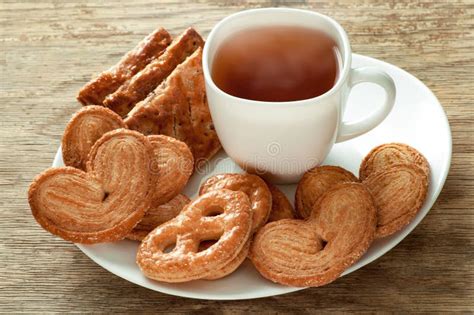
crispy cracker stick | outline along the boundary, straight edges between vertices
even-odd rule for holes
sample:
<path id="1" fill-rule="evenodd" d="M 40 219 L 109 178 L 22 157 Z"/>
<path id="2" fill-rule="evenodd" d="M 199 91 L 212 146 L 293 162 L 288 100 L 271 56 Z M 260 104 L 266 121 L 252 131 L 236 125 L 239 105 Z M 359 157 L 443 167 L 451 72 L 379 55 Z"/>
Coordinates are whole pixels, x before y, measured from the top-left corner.
<path id="1" fill-rule="evenodd" d="M 114 92 L 126 81 L 142 69 L 153 60 L 162 54 L 171 41 L 169 33 L 164 28 L 158 28 L 142 40 L 134 49 L 129 52 L 114 66 L 108 70 L 101 73 L 99 76 L 88 83 L 79 91 L 77 98 L 83 105 L 102 104 L 106 96 Z"/>
<path id="2" fill-rule="evenodd" d="M 147 135 L 154 134 L 161 134 L 173 137 L 186 143 L 192 151 L 196 166 L 209 159 L 221 148 L 217 135 L 213 125 L 206 98 L 204 79 L 202 69 L 202 49 L 199 48 L 170 74 L 163 83 L 154 90 L 145 100 L 138 103 L 124 121 L 130 129 L 139 131 Z"/>
<path id="3" fill-rule="evenodd" d="M 183 34 L 174 40 L 161 56 L 150 63 L 142 70 L 126 82 L 116 91 L 105 98 L 104 105 L 108 107 L 123 117 L 140 101 L 144 99 L 151 92 L 180 64 L 198 48 L 203 46 L 204 42 L 200 35 L 192 28 L 188 28 Z"/>

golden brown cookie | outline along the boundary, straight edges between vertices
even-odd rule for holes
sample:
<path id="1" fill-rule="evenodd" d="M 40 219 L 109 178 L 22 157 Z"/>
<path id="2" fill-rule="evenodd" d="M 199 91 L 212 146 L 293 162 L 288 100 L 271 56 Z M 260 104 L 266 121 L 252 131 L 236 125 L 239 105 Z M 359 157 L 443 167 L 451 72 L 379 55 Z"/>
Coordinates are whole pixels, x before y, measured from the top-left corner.
<path id="1" fill-rule="evenodd" d="M 295 196 L 295 205 L 296 211 L 299 217 L 304 219 L 309 217 L 314 204 L 320 196 L 321 196 L 330 188 L 337 184 L 347 182 L 356 182 L 359 180 L 350 172 L 341 167 L 325 165 L 316 167 L 306 172 L 298 184 Z"/>
<path id="2" fill-rule="evenodd" d="M 80 169 L 85 170 L 87 158 L 90 150 L 96 141 L 105 133 L 112 130 L 127 127 L 120 117 L 112 111 L 101 106 L 87 106 L 76 112 L 68 123 L 62 138 L 62 153 L 64 164 L 70 166 Z"/>
<path id="3" fill-rule="evenodd" d="M 277 221 L 283 219 L 291 219 L 296 218 L 296 214 L 294 209 L 290 202 L 283 192 L 275 186 L 267 182 L 266 182 L 272 196 L 272 209 L 268 221 L 269 222 Z"/>
<path id="4" fill-rule="evenodd" d="M 272 200 L 270 190 L 264 181 L 256 175 L 246 174 L 220 174 L 209 178 L 201 185 L 199 194 L 202 195 L 208 192 L 223 189 L 227 189 L 244 192 L 249 198 L 253 215 L 253 221 L 252 230 L 255 231 L 266 223 L 270 214 L 272 206 Z"/>
<path id="5" fill-rule="evenodd" d="M 178 37 L 169 45 L 161 56 L 147 64 L 146 67 L 124 83 L 113 93 L 107 96 L 104 101 L 104 105 L 113 110 L 122 117 L 125 117 L 129 112 L 137 103 L 146 98 L 148 94 L 154 90 L 170 73 L 199 47 L 203 47 L 204 42 L 200 35 L 192 28 L 188 28 L 185 32 Z"/>
<path id="6" fill-rule="evenodd" d="M 251 241 L 250 237 L 249 240 L 245 243 L 244 247 L 240 250 L 239 254 L 228 264 L 226 265 L 222 268 L 212 273 L 203 279 L 206 280 L 214 280 L 222 278 L 227 276 L 234 272 L 245 260 L 248 254 L 250 247 Z"/>
<path id="7" fill-rule="evenodd" d="M 71 167 L 51 168 L 45 171 L 35 178 L 29 189 L 28 197 L 33 216 L 42 227 L 51 233 L 59 236 L 66 240 L 79 243 L 95 243 L 115 241 L 123 239 L 143 217 L 150 205 L 153 195 L 154 180 L 148 168 L 153 155 L 153 149 L 147 138 L 140 133 L 124 129 L 119 129 L 104 134 L 94 145 L 90 153 L 86 172 Z"/>
<path id="8" fill-rule="evenodd" d="M 177 217 L 159 226 L 146 236 L 139 247 L 136 260 L 139 267 L 146 276 L 152 279 L 167 282 L 183 282 L 207 277 L 231 263 L 244 247 L 250 236 L 252 220 L 249 199 L 242 191 L 218 190 L 203 195 L 186 206 Z M 198 252 L 200 243 L 207 240 L 217 240 L 215 244 L 204 250 Z"/>
<path id="9" fill-rule="evenodd" d="M 249 256 L 257 270 L 267 279 L 281 284 L 300 287 L 307 286 L 322 286 L 335 280 L 364 254 L 370 245 L 374 237 L 376 226 L 376 212 L 371 195 L 363 184 L 355 183 L 344 183 L 335 186 L 324 193 L 314 206 L 311 218 L 307 220 L 286 219 L 267 224 L 257 232 L 252 243 Z"/>
<path id="10" fill-rule="evenodd" d="M 192 151 L 196 167 L 216 154 L 221 147 L 218 137 L 213 125 L 207 102 L 202 66 L 202 49 L 197 49 L 195 53 L 173 71 L 163 84 L 161 85 L 143 101 L 136 105 L 134 109 L 129 113 L 125 121 L 130 129 L 137 130 L 147 135 L 160 134 L 171 136 L 186 143 Z"/>
<path id="11" fill-rule="evenodd" d="M 387 169 L 391 166 L 397 164 L 407 164 L 411 163 L 416 165 L 422 169 L 428 177 L 430 172 L 428 163 L 426 159 L 422 154 L 412 147 L 401 143 L 389 143 L 387 144 L 383 144 L 376 147 L 369 152 L 360 165 L 359 174 L 360 180 L 362 181 L 372 174 Z"/>
<path id="12" fill-rule="evenodd" d="M 166 203 L 156 207 L 152 207 L 148 210 L 143 218 L 127 236 L 127 238 L 133 240 L 142 241 L 145 236 L 149 234 L 152 230 L 163 223 L 168 221 L 172 219 L 177 216 L 180 212 L 190 201 L 188 197 L 182 194 L 178 194 L 178 195 Z"/>
<path id="13" fill-rule="evenodd" d="M 362 182 L 372 193 L 377 210 L 378 218 L 376 237 L 379 238 L 390 235 L 398 231 L 411 222 L 421 208 L 427 195 L 428 185 L 427 175 L 423 169 L 414 164 L 390 165 L 387 169 L 372 174 Z"/>
<path id="14" fill-rule="evenodd" d="M 95 104 L 101 106 L 106 96 L 114 92 L 126 81 L 142 69 L 149 63 L 160 56 L 171 42 L 171 38 L 167 31 L 162 28 L 158 28 L 141 41 L 134 49 L 129 52 L 114 66 L 110 69 L 101 73 L 98 77 L 86 84 L 80 91 L 77 97 L 78 101 L 85 105 Z"/>
<path id="15" fill-rule="evenodd" d="M 189 148 L 185 143 L 170 137 L 162 135 L 147 136 L 154 149 L 154 156 L 149 170 L 157 177 L 156 182 L 157 182 L 155 194 L 156 196 L 151 207 L 157 207 L 169 201 L 180 193 L 187 183 L 193 171 L 194 163 L 192 154 Z"/>

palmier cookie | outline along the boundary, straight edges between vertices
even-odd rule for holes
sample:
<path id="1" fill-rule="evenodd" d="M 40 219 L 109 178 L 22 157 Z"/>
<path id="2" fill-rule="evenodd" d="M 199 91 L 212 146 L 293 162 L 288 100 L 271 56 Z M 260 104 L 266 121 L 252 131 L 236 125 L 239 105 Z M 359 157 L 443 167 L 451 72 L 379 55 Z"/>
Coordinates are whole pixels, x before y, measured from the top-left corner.
<path id="1" fill-rule="evenodd" d="M 391 166 L 397 164 L 415 164 L 423 170 L 428 177 L 429 175 L 429 165 L 426 159 L 422 154 L 412 147 L 401 143 L 389 143 L 387 144 L 383 144 L 376 147 L 369 152 L 360 165 L 359 174 L 360 180 L 363 181 L 372 174 L 387 169 Z"/>
<path id="2" fill-rule="evenodd" d="M 156 208 L 169 201 L 180 193 L 187 183 L 194 169 L 194 161 L 193 156 L 188 146 L 183 142 L 168 136 L 160 135 L 147 136 L 154 149 L 154 155 L 151 167 L 151 171 L 157 178 L 157 182 L 155 194 L 156 196 L 153 201 L 152 208 Z"/>
<path id="3" fill-rule="evenodd" d="M 272 206 L 272 202 L 270 190 L 264 181 L 256 175 L 246 174 L 220 174 L 209 178 L 201 185 L 199 193 L 201 195 L 213 190 L 226 189 L 237 191 L 241 191 L 247 194 L 250 200 L 253 216 L 253 221 L 252 230 L 255 231 L 266 223 L 270 214 Z"/>
<path id="4" fill-rule="evenodd" d="M 139 247 L 136 260 L 139 267 L 146 276 L 152 279 L 167 282 L 183 282 L 207 277 L 231 263 L 240 252 L 249 238 L 251 231 L 252 219 L 249 199 L 243 192 L 226 190 L 216 190 L 203 195 L 186 206 L 177 217 L 159 226 L 146 236 Z M 202 251 L 198 251 L 200 243 L 207 240 L 218 240 L 214 245 Z"/>
<path id="5" fill-rule="evenodd" d="M 277 221 L 283 219 L 291 219 L 296 218 L 295 210 L 286 196 L 280 189 L 273 185 L 267 182 L 267 185 L 271 193 L 272 199 L 272 209 L 268 221 L 269 222 Z"/>
<path id="6" fill-rule="evenodd" d="M 309 217 L 313 208 L 313 206 L 319 197 L 323 195 L 327 190 L 337 184 L 347 182 L 356 182 L 359 180 L 350 172 L 341 167 L 325 165 L 316 167 L 306 172 L 298 184 L 295 196 L 295 203 L 296 211 L 299 217 L 304 219 Z"/>
<path id="7" fill-rule="evenodd" d="M 155 228 L 163 223 L 168 221 L 172 219 L 177 216 L 180 212 L 190 201 L 188 197 L 182 194 L 178 194 L 178 195 L 165 204 L 160 205 L 156 207 L 152 207 L 148 210 L 143 218 L 127 236 L 128 239 L 140 241 L 147 235 Z"/>
<path id="8" fill-rule="evenodd" d="M 116 129 L 127 128 L 121 117 L 112 111 L 102 106 L 86 106 L 73 115 L 66 127 L 62 140 L 62 153 L 64 164 L 70 166 L 80 169 L 85 170 L 87 158 L 91 148 L 100 137 L 107 132 Z"/>
<path id="9" fill-rule="evenodd" d="M 425 171 L 421 168 L 414 164 L 401 164 L 389 166 L 387 169 L 372 174 L 362 182 L 372 193 L 377 210 L 378 218 L 376 237 L 379 238 L 390 235 L 398 231 L 411 222 L 421 208 L 427 195 L 428 185 L 428 179 Z"/>
<path id="10" fill-rule="evenodd" d="M 274 282 L 291 286 L 320 286 L 330 283 L 339 277 L 341 273 L 354 263 L 366 252 L 374 237 L 376 226 L 376 212 L 372 198 L 365 186 L 359 183 L 344 183 L 335 186 L 318 199 L 315 205 L 310 220 L 287 219 L 269 223 L 257 232 L 252 243 L 249 256 L 258 271 L 266 278 Z"/>
<path id="11" fill-rule="evenodd" d="M 154 149 L 154 157 L 150 166 L 150 170 L 157 178 L 157 184 L 155 193 L 155 197 L 152 203 L 152 208 L 156 208 L 170 200 L 182 191 L 193 171 L 194 160 L 191 152 L 189 148 L 185 143 L 168 136 L 160 135 L 154 135 L 147 137 Z M 66 165 L 84 169 L 86 160 L 91 147 L 102 134 L 112 129 L 124 127 L 125 125 L 120 117 L 109 109 L 99 106 L 87 106 L 78 112 L 67 125 L 62 144 L 63 156 Z"/>
<path id="12" fill-rule="evenodd" d="M 45 171 L 35 178 L 29 189 L 29 202 L 33 215 L 39 224 L 46 230 L 67 240 L 79 243 L 94 243 L 114 241 L 123 239 L 143 217 L 150 205 L 154 190 L 154 181 L 149 169 L 153 151 L 152 146 L 145 136 L 137 132 L 124 129 L 120 129 L 104 134 L 92 147 L 87 164 L 87 172 L 71 167 L 51 168 Z"/>

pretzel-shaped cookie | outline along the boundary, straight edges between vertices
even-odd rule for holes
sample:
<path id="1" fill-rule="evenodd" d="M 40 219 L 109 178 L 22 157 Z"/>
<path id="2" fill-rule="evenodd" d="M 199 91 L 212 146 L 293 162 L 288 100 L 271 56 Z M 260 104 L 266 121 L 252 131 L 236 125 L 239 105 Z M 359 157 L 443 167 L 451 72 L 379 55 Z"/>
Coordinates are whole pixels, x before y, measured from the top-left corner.
<path id="1" fill-rule="evenodd" d="M 250 174 L 220 174 L 209 178 L 202 184 L 199 193 L 201 195 L 210 191 L 222 189 L 226 189 L 245 192 L 250 200 L 253 216 L 253 221 L 252 230 L 255 231 L 266 223 L 270 214 L 272 206 L 272 199 L 270 191 L 265 182 L 258 176 Z"/>
<path id="2" fill-rule="evenodd" d="M 142 242 L 138 250 L 136 261 L 141 270 L 147 277 L 164 282 L 183 282 L 207 277 L 212 275 L 212 273 L 223 268 L 230 263 L 240 252 L 249 238 L 252 222 L 250 204 L 247 196 L 242 192 L 226 190 L 216 190 L 203 195 L 191 203 L 175 218 L 161 225 L 151 232 Z M 198 251 L 200 243 L 207 240 L 218 240 L 215 244 L 202 251 Z"/>
<path id="3" fill-rule="evenodd" d="M 52 168 L 45 171 L 35 178 L 29 189 L 29 201 L 33 216 L 44 229 L 67 240 L 79 243 L 96 243 L 123 239 L 143 217 L 150 205 L 153 195 L 154 180 L 149 169 L 153 151 L 152 146 L 145 136 L 137 132 L 124 129 L 119 129 L 105 134 L 92 147 L 87 164 L 87 172 L 72 167 Z"/>
<path id="4" fill-rule="evenodd" d="M 285 219 L 267 224 L 256 233 L 251 248 L 249 256 L 257 269 L 265 278 L 278 283 L 293 286 L 320 286 L 331 282 L 338 278 L 340 274 L 361 257 L 369 247 L 374 237 L 376 226 L 376 212 L 371 195 L 363 184 L 356 183 L 345 183 L 335 186 L 318 199 L 308 220 Z"/>
<path id="5" fill-rule="evenodd" d="M 128 239 L 140 241 L 144 238 L 154 229 L 158 226 L 172 219 L 177 216 L 180 212 L 191 200 L 186 196 L 182 194 L 178 194 L 178 195 L 165 204 L 160 205 L 156 207 L 151 206 L 143 218 L 127 236 Z"/>
<path id="6" fill-rule="evenodd" d="M 238 254 L 231 262 L 220 269 L 211 273 L 211 274 L 201 279 L 208 280 L 216 280 L 227 276 L 234 272 L 245 260 L 246 259 L 249 252 L 251 242 L 251 238 L 250 236 L 248 240 Z M 212 246 L 208 244 L 206 248 Z"/>

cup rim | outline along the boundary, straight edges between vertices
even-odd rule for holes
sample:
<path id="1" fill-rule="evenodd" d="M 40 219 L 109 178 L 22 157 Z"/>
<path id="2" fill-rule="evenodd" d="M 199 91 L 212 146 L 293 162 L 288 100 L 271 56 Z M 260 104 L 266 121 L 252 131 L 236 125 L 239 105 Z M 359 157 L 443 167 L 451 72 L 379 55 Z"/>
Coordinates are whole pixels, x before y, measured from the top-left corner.
<path id="1" fill-rule="evenodd" d="M 351 69 L 351 48 L 347 34 L 341 25 L 332 18 L 326 15 L 314 11 L 290 8 L 259 8 L 240 11 L 232 14 L 224 18 L 214 26 L 208 36 L 203 49 L 203 55 L 202 62 L 204 77 L 207 85 L 220 95 L 230 98 L 236 101 L 262 105 L 278 105 L 283 108 L 285 105 L 298 106 L 313 104 L 316 101 L 320 101 L 330 97 L 340 89 L 344 83 Z M 271 12 L 288 12 L 310 14 L 325 20 L 331 24 L 337 31 L 342 40 L 342 48 L 345 53 L 343 61 L 343 68 L 338 79 L 331 89 L 327 91 L 323 94 L 312 98 L 294 101 L 275 102 L 251 100 L 234 96 L 227 93 L 222 90 L 216 85 L 211 76 L 208 59 L 209 49 L 210 45 L 208 43 L 212 42 L 218 30 L 225 24 L 244 15 L 254 14 L 262 11 Z"/>

